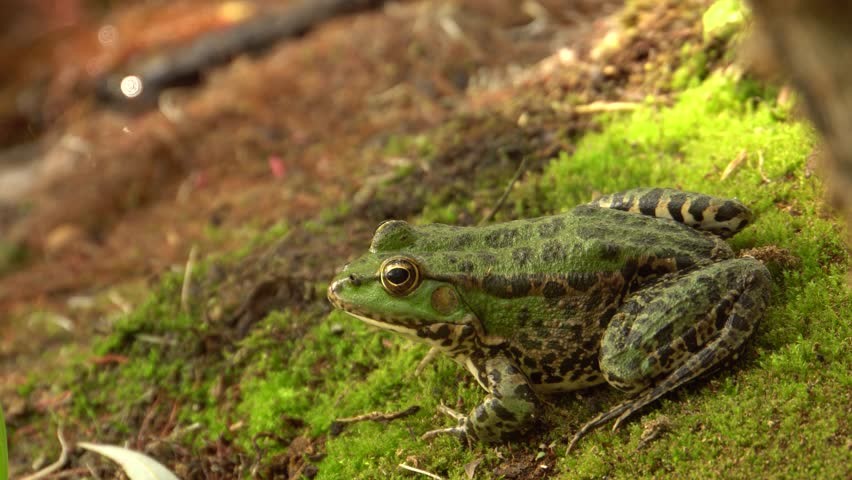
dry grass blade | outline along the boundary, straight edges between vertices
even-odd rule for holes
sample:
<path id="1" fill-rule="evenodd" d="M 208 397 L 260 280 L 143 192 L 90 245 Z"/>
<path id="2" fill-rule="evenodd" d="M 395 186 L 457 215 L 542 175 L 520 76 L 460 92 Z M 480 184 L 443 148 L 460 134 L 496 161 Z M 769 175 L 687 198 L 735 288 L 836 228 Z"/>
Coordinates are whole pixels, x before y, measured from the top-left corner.
<path id="1" fill-rule="evenodd" d="M 743 164 L 748 157 L 747 151 L 743 148 L 736 156 L 725 168 L 721 175 L 720 180 L 723 181 L 727 178 L 737 169 Z"/>
<path id="2" fill-rule="evenodd" d="M 63 436 L 61 428 L 57 428 L 57 436 L 61 446 L 61 452 L 59 458 L 54 463 L 31 475 L 23 478 L 20 480 L 37 480 L 45 478 L 62 468 L 68 462 L 69 449 Z"/>
<path id="3" fill-rule="evenodd" d="M 439 476 L 430 472 L 425 471 L 414 467 L 409 466 L 405 464 L 399 464 L 399 467 L 428 477 L 437 480 L 442 480 L 442 477 Z"/>

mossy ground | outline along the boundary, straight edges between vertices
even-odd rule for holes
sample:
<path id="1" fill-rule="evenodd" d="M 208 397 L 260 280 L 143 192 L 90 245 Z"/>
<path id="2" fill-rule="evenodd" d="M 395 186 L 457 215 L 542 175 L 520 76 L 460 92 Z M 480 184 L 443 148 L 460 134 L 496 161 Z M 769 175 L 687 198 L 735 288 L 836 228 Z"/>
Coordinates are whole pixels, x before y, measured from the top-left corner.
<path id="1" fill-rule="evenodd" d="M 555 397 L 544 428 L 523 444 L 466 448 L 450 437 L 428 443 L 419 440 L 420 433 L 451 423 L 434 411 L 440 402 L 467 412 L 484 394 L 467 373 L 446 358 L 437 358 L 417 377 L 413 371 L 427 349 L 387 333 L 375 332 L 341 312 L 330 312 L 322 297 L 324 284 L 312 284 L 313 300 L 265 316 L 239 340 L 223 342 L 216 322 L 202 318 L 203 305 L 192 304 L 186 313 L 180 307 L 181 276 L 168 274 L 151 300 L 124 319 L 96 350 L 99 355 L 120 354 L 122 361 L 110 367 L 98 364 L 60 375 L 57 382 L 74 387 L 72 417 L 66 420 L 94 438 L 143 437 L 132 425 L 172 432 L 197 424 L 172 439 L 190 450 L 225 444 L 236 454 L 257 458 L 262 472 L 276 471 L 273 463 L 300 437 L 318 441 L 316 451 L 296 453 L 317 466 L 317 478 L 412 478 L 398 466 L 401 462 L 448 478 L 466 478 L 465 467 L 476 463 L 476 478 L 849 478 L 852 461 L 849 426 L 852 298 L 845 280 L 850 263 L 843 228 L 822 202 L 822 188 L 808 161 L 818 141 L 809 126 L 776 100 L 778 92 L 732 72 L 707 74 L 700 61 L 688 78 L 681 73 L 676 86 L 685 88 L 668 107 L 650 101 L 632 113 L 600 116 L 599 131 L 582 135 L 572 152 L 563 152 L 521 177 L 496 220 L 564 211 L 599 194 L 641 186 L 663 186 L 738 198 L 754 210 L 758 220 L 731 241 L 736 249 L 772 246 L 786 249 L 797 265 L 769 264 L 774 280 L 772 305 L 740 362 L 657 401 L 614 434 L 604 427 L 583 439 L 573 453 L 565 455 L 566 438 L 586 420 L 621 399 L 619 393 L 603 388 Z M 410 221 L 467 219 L 484 208 L 485 198 L 496 198 L 509 176 L 476 184 L 490 193 L 478 198 L 476 189 L 454 196 L 444 191 L 439 202 L 427 198 Z M 349 209 L 330 207 L 329 214 L 305 227 L 321 246 L 341 240 Z M 387 423 L 361 422 L 331 436 L 332 420 L 372 411 L 401 411 L 415 404 L 421 407 L 416 414 Z M 434 161 L 446 142 L 424 135 L 388 142 L 388 155 L 414 149 Z M 665 419 L 668 428 L 656 440 L 640 444 L 644 424 Z M 401 170 L 389 183 L 404 181 L 409 172 Z M 744 161 L 723 177 L 723 173 L 738 157 Z"/>

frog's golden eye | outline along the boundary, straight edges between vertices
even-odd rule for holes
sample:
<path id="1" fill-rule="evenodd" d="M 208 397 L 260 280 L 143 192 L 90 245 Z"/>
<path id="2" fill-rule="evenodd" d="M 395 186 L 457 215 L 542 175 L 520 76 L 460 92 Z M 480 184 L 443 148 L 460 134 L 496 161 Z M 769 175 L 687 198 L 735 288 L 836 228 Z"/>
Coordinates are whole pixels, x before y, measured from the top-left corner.
<path id="1" fill-rule="evenodd" d="M 419 267 L 412 259 L 396 257 L 385 260 L 381 267 L 380 271 L 381 282 L 386 291 L 391 294 L 397 296 L 404 296 L 409 294 L 415 290 L 419 285 L 421 281 Z"/>

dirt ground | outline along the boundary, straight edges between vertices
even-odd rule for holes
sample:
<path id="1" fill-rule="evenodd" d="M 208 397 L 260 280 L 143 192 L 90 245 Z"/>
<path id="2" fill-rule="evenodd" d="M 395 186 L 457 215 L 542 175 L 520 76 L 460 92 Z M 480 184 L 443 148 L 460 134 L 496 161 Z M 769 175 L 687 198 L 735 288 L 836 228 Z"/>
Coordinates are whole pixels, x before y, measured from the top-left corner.
<path id="1" fill-rule="evenodd" d="M 17 16 L 4 19 L 0 39 L 0 63 L 8 73 L 0 87 L 0 311 L 4 333 L 0 347 L 0 399 L 11 423 L 25 411 L 46 412 L 65 401 L 60 393 L 46 394 L 40 405 L 20 405 L 13 394 L 45 370 L 62 366 L 68 345 L 86 345 L 92 337 L 109 329 L 111 318 L 136 306 L 163 272 L 183 268 L 193 248 L 199 257 L 239 250 L 261 231 L 279 224 L 298 227 L 344 204 L 359 218 L 346 233 L 362 243 L 378 220 L 419 212 L 430 190 L 449 196 L 469 186 L 490 166 L 482 156 L 489 154 L 500 178 L 510 176 L 516 165 L 494 156 L 494 144 L 513 138 L 541 156 L 570 148 L 554 132 L 576 133 L 590 127 L 583 116 L 546 114 L 551 105 L 570 95 L 589 103 L 601 100 L 640 101 L 647 92 L 649 66 L 674 55 L 681 43 L 699 33 L 667 14 L 667 1 L 651 11 L 653 22 L 604 63 L 596 47 L 618 20 L 613 17 L 622 2 L 583 0 L 522 2 L 499 0 L 388 2 L 375 9 L 329 19 L 300 37 L 279 41 L 262 52 L 242 55 L 202 72 L 201 83 L 165 90 L 154 105 L 143 108 L 98 99 L 97 80 L 110 72 L 121 71 L 135 59 L 188 45 L 209 33 L 229 29 L 241 21 L 291 6 L 296 2 L 264 0 L 217 3 L 198 0 L 142 2 L 18 2 Z M 440 171 L 425 171 L 414 158 L 387 156 L 388 146 L 401 137 L 465 119 L 466 147 L 441 153 Z M 293 230 L 286 265 L 311 265 L 310 278 L 325 278 L 348 252 L 330 252 L 302 228 Z M 415 168 L 420 190 L 415 196 L 399 190 L 374 203 L 376 186 L 398 169 Z M 234 314 L 250 295 L 264 295 L 249 271 L 224 301 Z M 505 120 L 518 111 L 535 111 L 533 123 Z M 325 250 L 327 262 L 310 263 L 304 256 Z M 556 67 L 574 62 L 589 66 L 560 70 Z M 460 218 L 460 223 L 474 223 L 476 211 Z M 245 330 L 252 320 L 242 319 L 237 330 Z"/>

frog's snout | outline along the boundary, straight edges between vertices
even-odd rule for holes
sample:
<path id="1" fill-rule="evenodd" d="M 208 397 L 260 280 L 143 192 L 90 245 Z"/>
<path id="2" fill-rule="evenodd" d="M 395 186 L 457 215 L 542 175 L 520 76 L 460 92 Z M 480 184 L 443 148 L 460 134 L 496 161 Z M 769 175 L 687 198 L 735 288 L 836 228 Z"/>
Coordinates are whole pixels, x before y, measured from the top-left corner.
<path id="1" fill-rule="evenodd" d="M 327 298 L 333 305 L 340 306 L 341 296 L 347 286 L 359 286 L 361 282 L 360 278 L 353 274 L 351 274 L 346 277 L 333 281 L 329 286 L 327 292 Z"/>
<path id="2" fill-rule="evenodd" d="M 337 306 L 339 303 L 340 297 L 339 297 L 344 288 L 343 283 L 348 279 L 342 279 L 332 282 L 329 286 L 327 292 L 327 298 L 333 305 Z"/>

